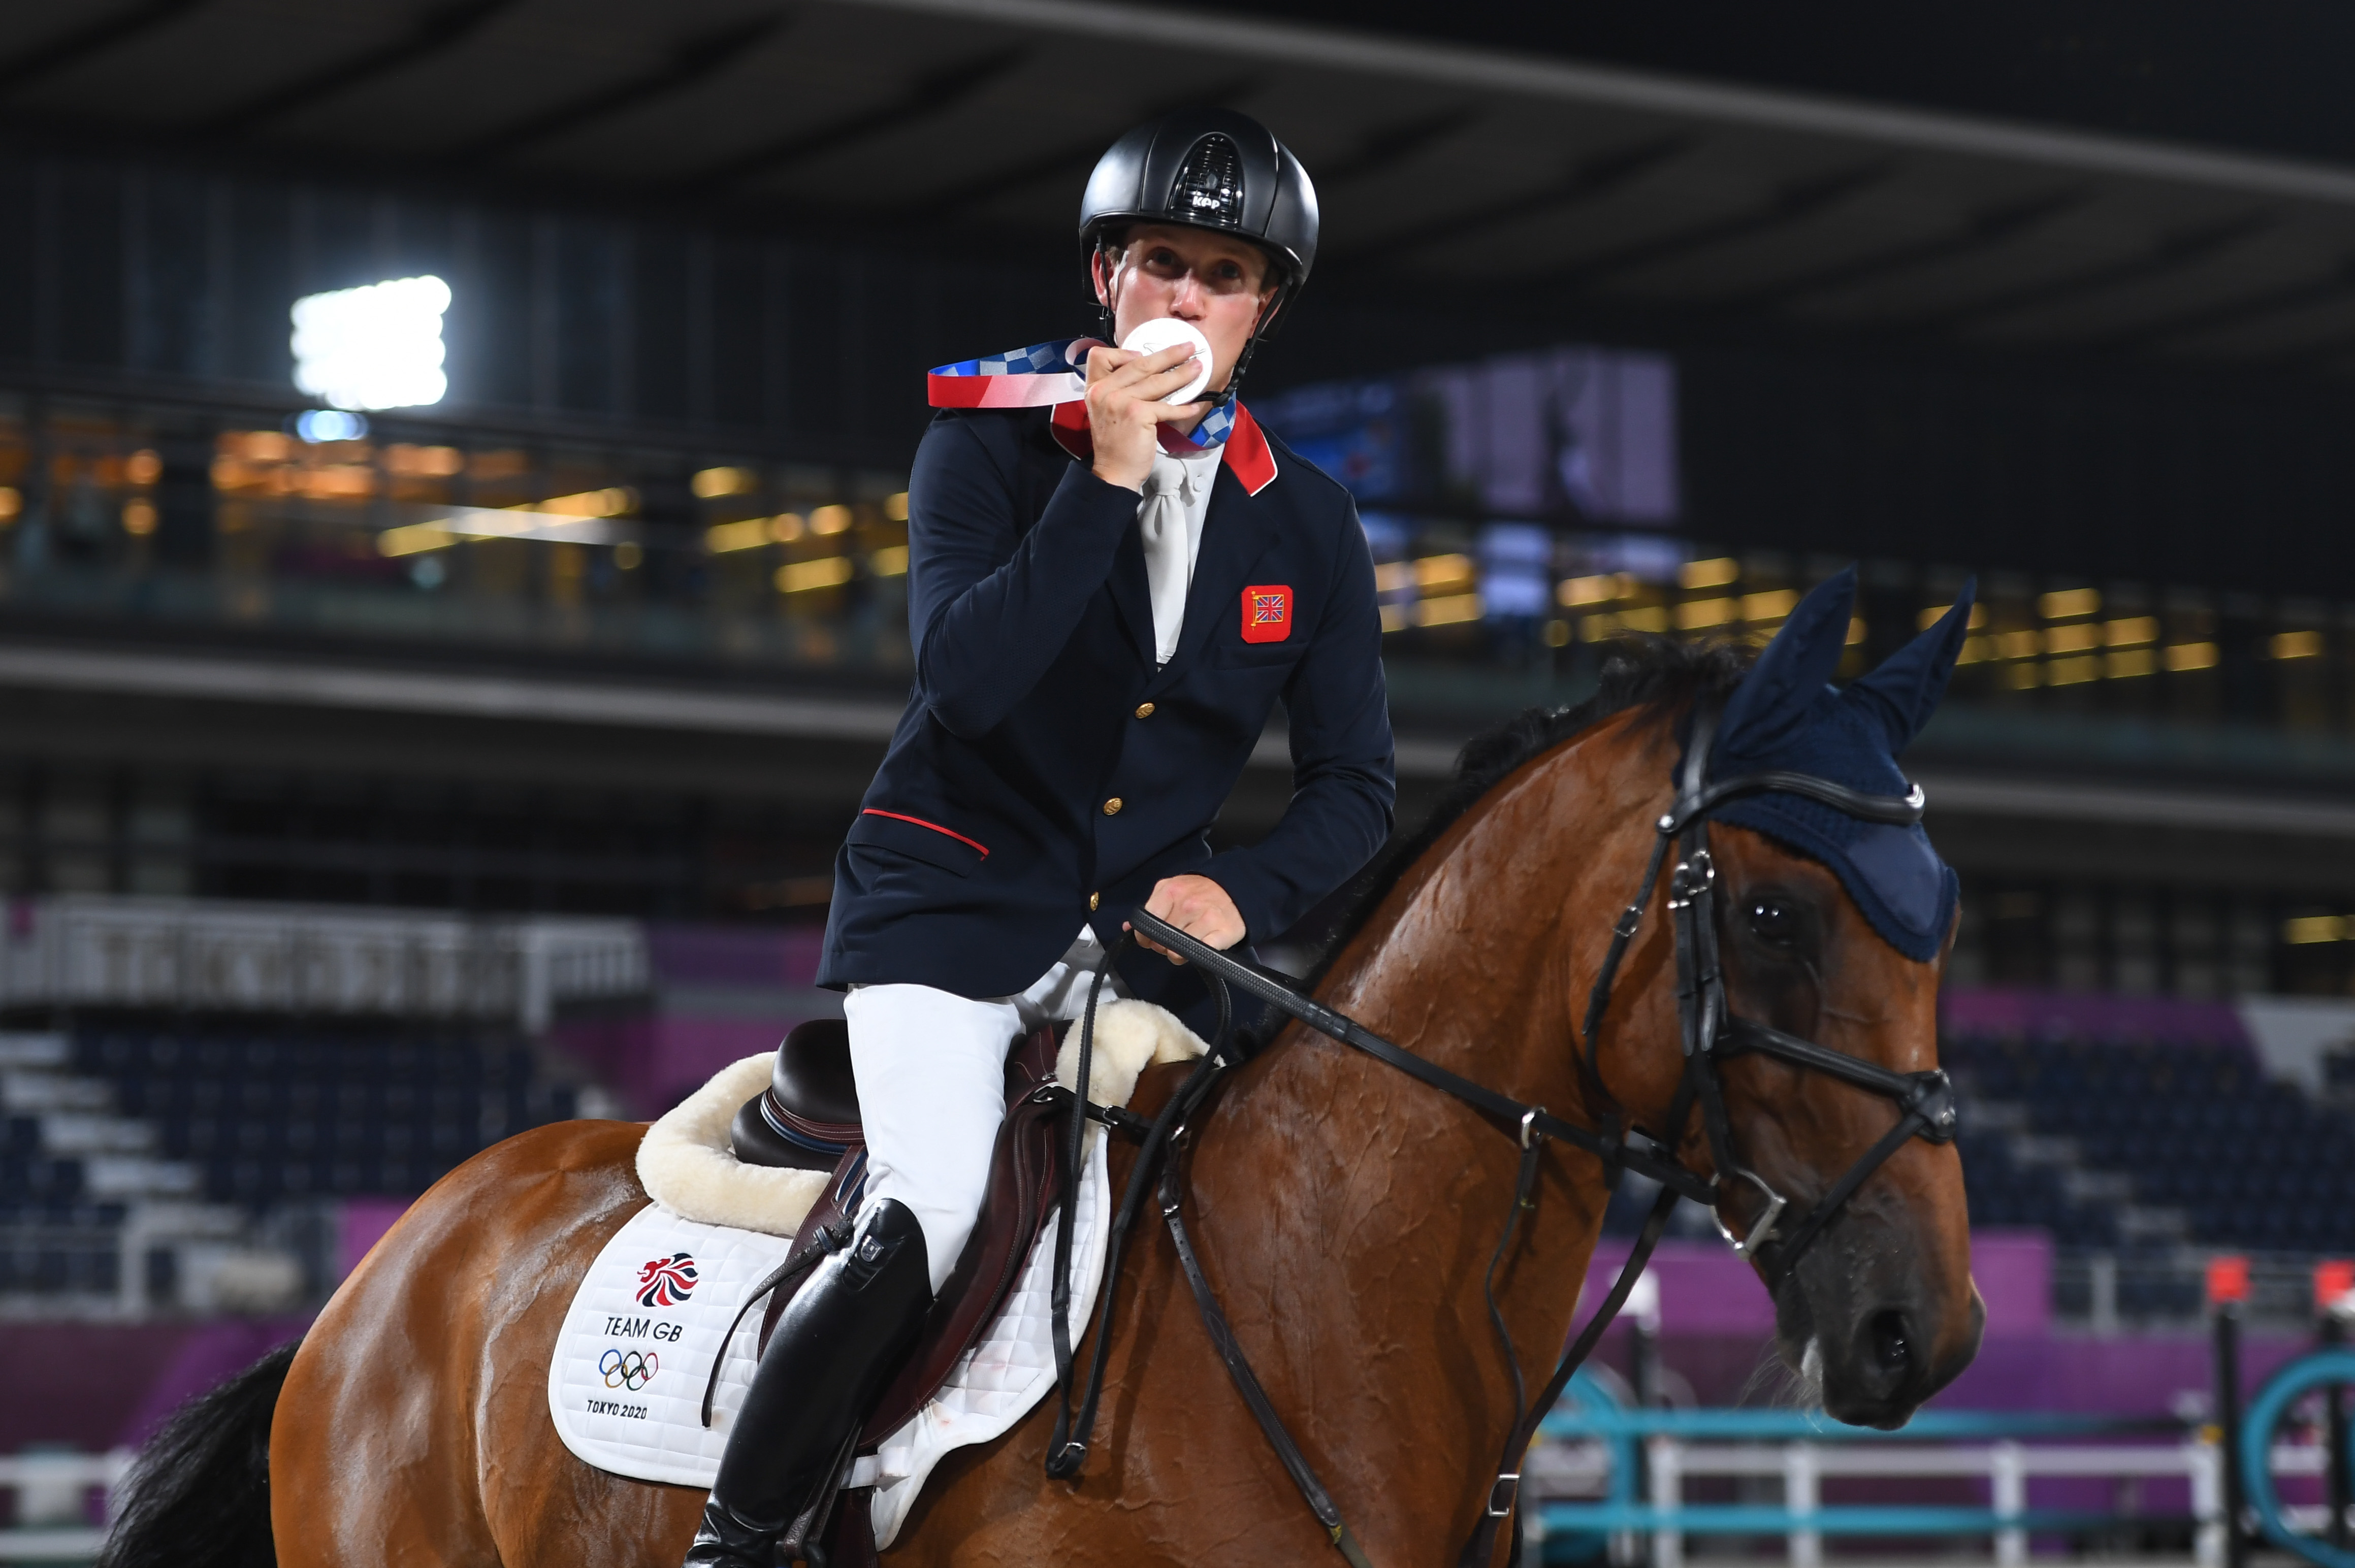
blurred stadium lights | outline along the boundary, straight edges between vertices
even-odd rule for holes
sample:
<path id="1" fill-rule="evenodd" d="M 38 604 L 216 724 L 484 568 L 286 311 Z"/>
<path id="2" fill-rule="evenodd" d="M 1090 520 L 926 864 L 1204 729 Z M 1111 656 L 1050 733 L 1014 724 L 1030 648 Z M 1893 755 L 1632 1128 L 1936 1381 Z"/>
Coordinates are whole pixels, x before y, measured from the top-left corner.
<path id="1" fill-rule="evenodd" d="M 294 418 L 294 433 L 304 442 L 313 444 L 357 440 L 365 437 L 368 427 L 365 417 L 339 409 L 309 410 Z"/>
<path id="2" fill-rule="evenodd" d="M 294 386 L 342 410 L 376 410 L 432 405 L 441 401 L 448 389 L 442 321 L 453 299 L 449 285 L 437 276 L 424 275 L 304 296 L 292 306 Z M 307 434 L 305 440 L 349 439 L 359 432 L 346 434 Z"/>
<path id="3" fill-rule="evenodd" d="M 388 529 L 377 537 L 377 549 L 386 557 L 399 557 L 444 548 L 462 539 L 497 539 L 611 546 L 634 539 L 636 530 L 606 516 L 580 514 L 545 507 L 537 509 L 461 508 L 431 520 Z"/>

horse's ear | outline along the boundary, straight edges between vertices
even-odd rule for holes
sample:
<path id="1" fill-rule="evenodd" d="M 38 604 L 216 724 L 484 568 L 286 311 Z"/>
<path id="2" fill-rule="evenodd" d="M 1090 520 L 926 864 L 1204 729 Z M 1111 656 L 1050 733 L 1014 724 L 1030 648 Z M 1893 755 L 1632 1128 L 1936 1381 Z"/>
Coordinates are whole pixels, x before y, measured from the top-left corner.
<path id="1" fill-rule="evenodd" d="M 1844 691 L 1842 700 L 1860 707 L 1879 722 L 1893 757 L 1921 731 L 1944 697 L 1968 627 L 1975 594 L 1975 581 L 1966 580 L 1954 604 L 1940 620 Z"/>
<path id="2" fill-rule="evenodd" d="M 1826 689 L 1845 649 L 1856 585 L 1856 572 L 1852 566 L 1820 583 L 1800 602 L 1730 698 L 1719 726 L 1719 744 L 1735 753 L 1753 754 L 1767 751 L 1792 729 L 1806 721 L 1818 694 Z"/>

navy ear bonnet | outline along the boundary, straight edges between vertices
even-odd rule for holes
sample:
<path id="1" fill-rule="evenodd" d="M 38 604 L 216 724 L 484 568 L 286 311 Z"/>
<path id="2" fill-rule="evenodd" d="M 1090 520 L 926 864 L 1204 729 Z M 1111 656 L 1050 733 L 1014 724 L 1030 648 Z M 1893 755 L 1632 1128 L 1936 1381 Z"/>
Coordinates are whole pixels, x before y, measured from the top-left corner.
<path id="1" fill-rule="evenodd" d="M 1716 731 L 1709 767 L 1711 783 L 1770 769 L 1806 772 L 1868 794 L 1900 796 L 1911 788 L 1895 758 L 1924 724 L 1943 697 L 1969 619 L 1973 591 L 1967 582 L 1945 616 L 1868 675 L 1840 690 L 1828 684 L 1845 648 L 1857 579 L 1852 568 L 1821 583 L 1803 600 L 1727 701 Z M 1935 958 L 1950 928 L 1958 901 L 1958 878 L 1937 856 L 1923 827 L 1867 822 L 1811 798 L 1772 792 L 1732 802 L 1714 814 L 1718 819 L 1753 829 L 1831 868 L 1878 933 L 1907 957 L 1924 963 Z"/>

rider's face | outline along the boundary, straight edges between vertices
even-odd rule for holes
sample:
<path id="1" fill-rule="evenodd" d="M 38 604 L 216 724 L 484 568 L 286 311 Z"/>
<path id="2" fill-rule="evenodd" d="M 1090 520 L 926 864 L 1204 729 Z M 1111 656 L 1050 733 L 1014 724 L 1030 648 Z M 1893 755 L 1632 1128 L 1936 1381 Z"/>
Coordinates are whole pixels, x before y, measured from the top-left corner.
<path id="1" fill-rule="evenodd" d="M 1100 251 L 1092 262 L 1099 302 L 1114 308 L 1116 339 L 1123 339 L 1144 321 L 1167 316 L 1186 321 L 1203 333 L 1212 348 L 1211 389 L 1224 389 L 1257 319 L 1274 291 L 1266 257 L 1252 244 L 1200 229 L 1176 226 L 1141 225 L 1133 229 L 1116 261 Z"/>

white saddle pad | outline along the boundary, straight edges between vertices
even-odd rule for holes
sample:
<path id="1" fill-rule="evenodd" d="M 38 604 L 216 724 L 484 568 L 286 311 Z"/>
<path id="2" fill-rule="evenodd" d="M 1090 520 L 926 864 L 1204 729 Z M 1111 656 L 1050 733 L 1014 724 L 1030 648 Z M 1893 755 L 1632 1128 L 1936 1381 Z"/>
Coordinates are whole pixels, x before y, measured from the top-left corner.
<path id="1" fill-rule="evenodd" d="M 726 1347 L 709 1430 L 700 1424 L 700 1403 L 722 1333 L 746 1296 L 791 1250 L 785 1238 L 689 1221 L 649 1204 L 617 1232 L 585 1275 L 560 1329 L 547 1383 L 552 1420 L 567 1449 L 591 1466 L 634 1479 L 709 1488 L 751 1377 L 761 1309 L 751 1311 Z M 854 1472 L 853 1486 L 873 1486 L 873 1520 L 879 1546 L 889 1546 L 934 1464 L 955 1448 L 992 1440 L 1028 1412 L 1055 1382 L 1050 1307 L 1058 1215 L 1044 1228 L 1002 1309 L 923 1408 Z M 1092 1128 L 1074 1235 L 1074 1340 L 1086 1328 L 1102 1273 L 1110 1198 L 1102 1135 Z"/>

